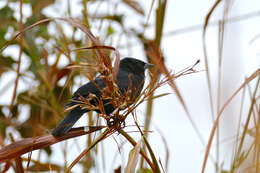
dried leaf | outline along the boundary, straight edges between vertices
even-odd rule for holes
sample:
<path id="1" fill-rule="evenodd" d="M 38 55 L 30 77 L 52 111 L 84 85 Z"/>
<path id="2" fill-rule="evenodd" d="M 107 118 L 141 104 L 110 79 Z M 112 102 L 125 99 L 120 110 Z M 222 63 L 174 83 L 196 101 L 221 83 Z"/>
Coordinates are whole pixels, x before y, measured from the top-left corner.
<path id="1" fill-rule="evenodd" d="M 26 153 L 30 152 L 34 150 L 41 149 L 61 141 L 64 140 L 91 133 L 98 130 L 105 128 L 105 126 L 90 126 L 86 132 L 86 130 L 82 130 L 82 128 L 75 128 L 71 129 L 68 133 L 60 137 L 56 138 L 55 137 L 51 135 L 47 135 L 38 137 L 22 139 L 21 141 L 14 142 L 0 149 L 0 163 L 3 162 L 10 160 L 19 156 Z"/>
<path id="2" fill-rule="evenodd" d="M 137 165 L 138 157 L 141 147 L 141 140 L 139 140 L 139 141 L 135 146 L 129 153 L 128 161 L 127 165 L 125 169 L 125 173 L 131 173 L 135 172 L 135 170 Z"/>

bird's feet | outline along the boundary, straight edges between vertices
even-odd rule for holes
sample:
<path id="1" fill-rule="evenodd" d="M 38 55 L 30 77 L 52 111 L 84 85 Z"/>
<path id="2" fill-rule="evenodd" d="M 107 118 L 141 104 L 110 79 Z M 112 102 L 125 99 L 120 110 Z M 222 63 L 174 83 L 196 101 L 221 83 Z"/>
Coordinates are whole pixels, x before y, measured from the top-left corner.
<path id="1" fill-rule="evenodd" d="M 109 115 L 111 116 L 107 116 L 106 119 L 108 127 L 112 127 L 123 128 L 125 127 L 125 117 L 121 115 Z"/>

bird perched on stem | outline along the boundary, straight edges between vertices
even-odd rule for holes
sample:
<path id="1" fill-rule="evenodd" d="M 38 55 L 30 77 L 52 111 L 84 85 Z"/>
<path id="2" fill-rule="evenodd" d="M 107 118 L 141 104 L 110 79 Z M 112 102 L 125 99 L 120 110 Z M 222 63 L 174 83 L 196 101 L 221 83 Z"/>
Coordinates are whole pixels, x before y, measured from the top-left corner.
<path id="1" fill-rule="evenodd" d="M 70 111 L 68 115 L 62 120 L 52 132 L 52 136 L 61 136 L 70 130 L 80 117 L 85 113 L 93 110 L 99 113 L 104 114 L 108 116 L 112 113 L 117 109 L 121 110 L 132 104 L 140 94 L 144 84 L 145 76 L 145 70 L 153 65 L 134 58 L 126 57 L 120 61 L 119 68 L 117 74 L 115 83 L 116 87 L 112 86 L 112 92 L 111 90 L 111 86 L 108 86 L 107 78 L 103 76 L 98 77 L 93 80 L 82 86 L 73 94 L 72 99 L 68 104 Z"/>

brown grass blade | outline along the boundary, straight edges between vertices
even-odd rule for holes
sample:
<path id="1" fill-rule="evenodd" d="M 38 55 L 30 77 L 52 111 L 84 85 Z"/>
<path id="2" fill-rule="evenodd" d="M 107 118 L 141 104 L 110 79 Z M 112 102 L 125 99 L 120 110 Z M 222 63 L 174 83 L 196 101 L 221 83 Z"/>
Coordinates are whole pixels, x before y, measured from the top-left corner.
<path id="1" fill-rule="evenodd" d="M 206 43 L 206 33 L 208 26 L 210 18 L 214 11 L 221 1 L 222 0 L 217 0 L 214 4 L 212 8 L 210 10 L 206 17 L 205 22 L 203 28 L 203 34 L 202 36 L 203 44 L 204 58 L 205 62 L 206 74 L 208 86 L 210 102 L 211 113 L 212 121 L 214 120 L 214 111 L 213 100 L 213 96 L 211 83 L 209 67 L 207 52 Z"/>
<path id="2" fill-rule="evenodd" d="M 204 173 L 206 166 L 207 161 L 209 154 L 213 139 L 215 132 L 219 122 L 219 120 L 222 114 L 225 109 L 233 99 L 239 92 L 242 88 L 243 88 L 251 81 L 259 75 L 260 75 L 260 68 L 259 68 L 249 77 L 245 79 L 245 80 L 242 84 L 233 94 L 225 103 L 220 110 L 215 121 L 211 131 L 207 146 L 202 167 L 202 173 Z"/>
<path id="3" fill-rule="evenodd" d="M 15 171 L 19 173 L 23 173 L 24 171 L 23 165 L 22 164 L 22 160 L 20 156 L 19 156 L 14 159 L 15 161 Z M 14 138 L 12 134 L 9 135 L 12 142 L 15 142 Z"/>
<path id="4" fill-rule="evenodd" d="M 97 46 L 97 51 L 99 55 L 100 59 L 101 61 L 102 59 L 102 63 L 103 61 L 105 65 L 112 73 L 112 68 L 110 58 L 106 55 L 104 51 L 98 47 L 100 45 L 99 41 L 92 33 L 89 29 L 82 24 L 81 25 L 80 21 L 76 21 L 75 19 L 69 18 L 54 18 L 56 19 L 65 21 L 69 23 L 73 26 L 80 29 L 82 31 L 86 34 L 93 44 L 95 46 Z"/>
<path id="5" fill-rule="evenodd" d="M 141 15 L 144 15 L 144 11 L 142 7 L 139 3 L 138 1 L 134 0 L 124 0 L 122 1 L 133 9 L 138 13 Z"/>
<path id="6" fill-rule="evenodd" d="M 153 163 L 148 157 L 142 148 L 141 150 L 140 148 L 140 153 L 142 156 L 146 161 L 154 172 L 156 172 L 156 171 L 155 167 Z M 127 134 L 124 130 L 120 129 L 117 131 L 126 138 L 133 146 L 137 145 L 137 141 L 136 143 L 133 138 Z"/>
<path id="7" fill-rule="evenodd" d="M 82 31 L 86 34 L 93 44 L 95 46 L 96 46 L 100 45 L 99 41 L 96 38 L 88 28 L 83 25 L 78 21 L 74 20 L 76 19 L 66 18 L 47 18 L 49 19 L 44 19 L 37 22 L 27 27 L 14 36 L 11 40 L 6 43 L 5 46 L 0 49 L 0 53 L 2 53 L 13 41 L 17 39 L 17 37 L 21 35 L 22 33 L 39 25 L 53 20 L 61 20 L 69 23 L 73 26 L 80 29 Z M 100 57 L 106 66 L 108 68 L 112 71 L 111 63 L 110 60 L 102 50 L 98 49 L 97 49 L 100 56 Z"/>
<path id="8" fill-rule="evenodd" d="M 97 45 L 93 46 L 87 47 L 78 48 L 71 51 L 76 51 L 88 49 L 106 49 L 113 50 L 115 53 L 116 58 L 112 71 L 113 76 L 113 80 L 116 81 L 116 77 L 118 72 L 120 61 L 120 55 L 118 51 L 114 47 L 102 45 Z"/>
<path id="9" fill-rule="evenodd" d="M 54 19 L 51 18 L 47 18 L 49 19 L 44 19 L 37 22 L 25 28 L 20 32 L 15 35 L 12 39 L 5 44 L 5 46 L 4 46 L 0 49 L 0 53 L 1 53 L 15 40 L 24 32 L 30 29 L 34 28 L 34 27 L 39 25 L 50 21 Z"/>
<path id="10" fill-rule="evenodd" d="M 102 129 L 106 127 L 107 126 L 90 126 L 88 130 L 88 131 L 83 130 L 83 128 L 75 128 L 66 134 L 60 137 L 56 138 L 54 136 L 50 135 L 41 136 L 32 138 L 26 138 L 16 142 L 10 144 L 4 147 L 0 150 L 0 163 L 13 159 L 23 154 L 30 152 L 34 150 L 41 149 L 51 145 L 62 141 L 68 139 L 80 136 L 94 132 Z"/>
<path id="11" fill-rule="evenodd" d="M 112 129 L 107 128 L 92 144 L 86 149 L 82 152 L 81 153 L 70 165 L 67 170 L 66 173 L 71 172 L 71 170 L 80 160 L 83 156 L 84 156 L 94 147 L 101 141 L 107 137 L 111 134 L 113 133 L 113 129 L 111 128 Z"/>

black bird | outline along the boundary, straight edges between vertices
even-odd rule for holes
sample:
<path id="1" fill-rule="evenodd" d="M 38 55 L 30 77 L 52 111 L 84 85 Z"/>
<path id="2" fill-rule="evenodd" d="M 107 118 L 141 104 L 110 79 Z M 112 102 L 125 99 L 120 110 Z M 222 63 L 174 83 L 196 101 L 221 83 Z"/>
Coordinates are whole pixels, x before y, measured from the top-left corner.
<path id="1" fill-rule="evenodd" d="M 70 112 L 57 126 L 52 132 L 52 136 L 61 136 L 70 130 L 80 117 L 85 113 L 91 111 L 91 110 L 81 108 L 80 106 L 76 106 L 82 98 L 90 99 L 89 103 L 95 107 L 97 107 L 98 104 L 103 92 L 102 91 L 107 85 L 104 79 L 100 77 L 96 77 L 93 82 L 89 82 L 82 86 L 74 93 L 72 97 L 72 101 L 67 104 L 67 106 L 72 106 L 74 107 Z M 120 95 L 123 96 L 131 89 L 130 95 L 131 101 L 134 101 L 140 94 L 144 84 L 145 76 L 145 70 L 153 65 L 134 58 L 126 57 L 120 61 L 119 67 L 117 75 L 117 84 L 119 91 Z M 106 115 L 110 115 L 115 109 L 115 108 L 109 99 L 102 99 L 103 107 L 103 111 Z M 102 111 L 98 109 L 93 109 L 100 114 Z"/>

